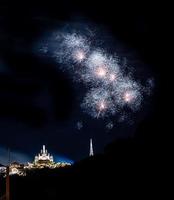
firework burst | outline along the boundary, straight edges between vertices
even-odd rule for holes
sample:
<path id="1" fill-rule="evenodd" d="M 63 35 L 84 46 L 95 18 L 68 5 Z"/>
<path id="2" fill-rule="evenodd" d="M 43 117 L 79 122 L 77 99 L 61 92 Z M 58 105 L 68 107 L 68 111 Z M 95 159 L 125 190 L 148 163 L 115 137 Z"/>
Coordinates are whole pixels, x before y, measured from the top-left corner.
<path id="1" fill-rule="evenodd" d="M 91 34 L 82 35 L 76 32 L 72 33 L 62 32 L 56 32 L 46 45 L 42 48 L 44 53 L 49 54 L 51 51 L 51 56 L 55 58 L 58 63 L 61 64 L 61 69 L 66 70 L 73 72 L 72 74 L 73 80 L 84 83 L 88 90 L 81 104 L 81 108 L 87 113 L 94 118 L 100 118 L 109 117 L 119 113 L 125 113 L 125 109 L 129 107 L 131 111 L 137 111 L 140 107 L 143 100 L 144 95 L 149 95 L 152 87 L 152 79 L 147 80 L 147 87 L 143 87 L 141 84 L 136 81 L 129 75 L 125 76 L 124 67 L 119 62 L 118 57 L 109 54 L 102 48 L 95 48 L 90 37 L 86 36 Z"/>
<path id="2" fill-rule="evenodd" d="M 109 96 L 109 92 L 107 90 L 100 88 L 92 88 L 86 95 L 81 106 L 85 111 L 86 112 L 92 116 L 92 117 L 97 118 L 102 118 L 109 115 L 114 115 L 116 111 L 115 105 L 114 107 L 110 94 Z"/>

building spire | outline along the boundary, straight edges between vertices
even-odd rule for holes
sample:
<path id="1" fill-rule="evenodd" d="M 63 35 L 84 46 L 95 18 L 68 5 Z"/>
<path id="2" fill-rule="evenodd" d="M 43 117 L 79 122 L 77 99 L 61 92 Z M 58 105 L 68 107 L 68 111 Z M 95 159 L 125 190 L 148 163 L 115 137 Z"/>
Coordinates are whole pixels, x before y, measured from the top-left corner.
<path id="1" fill-rule="evenodd" d="M 45 145 L 43 145 L 43 154 L 45 154 Z"/>
<path id="2" fill-rule="evenodd" d="M 92 137 L 90 140 L 90 149 L 89 156 L 93 156 L 94 154 L 93 150 L 93 146 Z"/>

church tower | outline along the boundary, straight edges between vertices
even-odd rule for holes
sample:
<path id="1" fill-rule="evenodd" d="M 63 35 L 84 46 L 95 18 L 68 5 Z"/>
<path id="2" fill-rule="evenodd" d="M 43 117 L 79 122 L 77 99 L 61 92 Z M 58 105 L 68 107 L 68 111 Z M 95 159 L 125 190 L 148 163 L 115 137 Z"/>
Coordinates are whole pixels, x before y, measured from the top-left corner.
<path id="1" fill-rule="evenodd" d="M 50 165 L 50 164 L 54 162 L 53 160 L 53 156 L 50 155 L 45 147 L 45 146 L 44 144 L 39 154 L 35 156 L 34 164 L 35 162 L 36 166 L 38 164 L 44 166 Z"/>
<path id="2" fill-rule="evenodd" d="M 90 140 L 90 149 L 89 156 L 93 156 L 94 154 L 93 150 L 93 146 L 92 137 Z"/>

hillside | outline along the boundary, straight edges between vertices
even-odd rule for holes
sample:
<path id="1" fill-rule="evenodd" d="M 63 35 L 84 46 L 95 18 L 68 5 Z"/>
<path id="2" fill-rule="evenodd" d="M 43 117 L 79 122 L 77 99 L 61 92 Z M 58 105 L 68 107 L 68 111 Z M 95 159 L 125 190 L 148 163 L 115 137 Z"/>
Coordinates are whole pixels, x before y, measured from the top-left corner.
<path id="1" fill-rule="evenodd" d="M 45 200 L 65 198 L 82 198 L 93 195 L 93 192 L 98 192 L 98 197 L 108 194 L 108 200 L 110 195 L 121 196 L 143 195 L 144 196 L 150 194 L 150 192 L 154 191 L 153 187 L 154 181 L 157 183 L 158 177 L 155 171 L 155 160 L 151 159 L 154 157 L 147 152 L 145 147 L 141 146 L 141 147 L 130 139 L 126 141 L 119 141 L 117 147 L 114 145 L 107 148 L 104 154 L 91 157 L 74 164 L 73 166 L 65 168 L 52 170 L 46 169 L 32 171 L 25 177 L 14 176 L 10 178 L 11 184 L 11 200 L 19 200 L 40 199 Z"/>

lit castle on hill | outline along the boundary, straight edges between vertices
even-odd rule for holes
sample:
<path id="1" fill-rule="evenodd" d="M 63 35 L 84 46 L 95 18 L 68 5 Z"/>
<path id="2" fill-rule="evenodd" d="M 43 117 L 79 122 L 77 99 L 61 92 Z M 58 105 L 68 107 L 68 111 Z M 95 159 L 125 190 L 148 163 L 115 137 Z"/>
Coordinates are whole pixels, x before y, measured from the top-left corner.
<path id="1" fill-rule="evenodd" d="M 29 171 L 33 169 L 37 169 L 48 168 L 52 169 L 69 166 L 73 163 L 61 161 L 59 162 L 54 162 L 53 156 L 49 153 L 48 152 L 44 144 L 39 154 L 36 155 L 33 162 L 32 163 L 28 162 L 27 164 L 22 164 L 17 162 L 13 162 L 9 164 L 9 175 L 15 175 L 24 176 L 28 173 L 26 172 Z M 1 174 L 5 176 L 6 174 L 6 166 L 0 165 L 0 176 Z M 89 156 L 93 156 L 94 154 L 93 150 L 93 146 L 92 139 L 90 139 L 90 149 Z"/>
<path id="2" fill-rule="evenodd" d="M 35 158 L 34 162 L 36 165 L 39 164 L 43 165 L 48 164 L 52 164 L 53 162 L 53 156 L 49 154 L 45 148 L 45 145 L 43 145 L 43 149 L 41 149 L 41 152 L 37 155 L 39 156 L 35 156 Z"/>
<path id="3" fill-rule="evenodd" d="M 63 161 L 56 163 L 55 163 L 52 155 L 50 155 L 45 147 L 45 146 L 44 144 L 39 154 L 35 156 L 34 162 L 32 163 L 28 163 L 28 165 L 24 168 L 30 168 L 28 169 L 33 168 L 55 168 L 67 166 L 71 165 L 71 163 L 67 162 L 61 162 Z"/>

